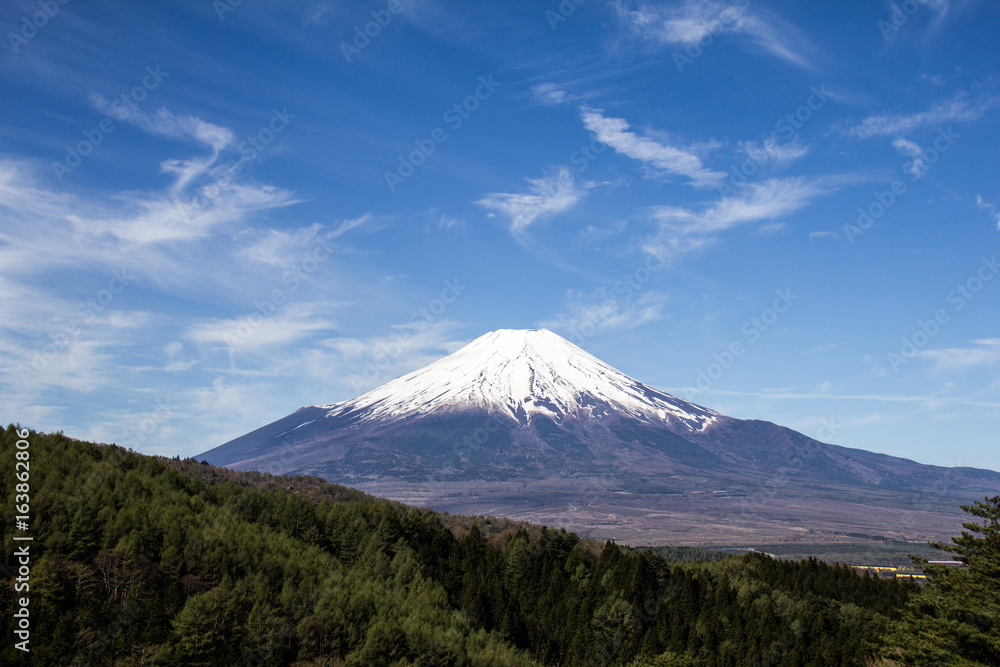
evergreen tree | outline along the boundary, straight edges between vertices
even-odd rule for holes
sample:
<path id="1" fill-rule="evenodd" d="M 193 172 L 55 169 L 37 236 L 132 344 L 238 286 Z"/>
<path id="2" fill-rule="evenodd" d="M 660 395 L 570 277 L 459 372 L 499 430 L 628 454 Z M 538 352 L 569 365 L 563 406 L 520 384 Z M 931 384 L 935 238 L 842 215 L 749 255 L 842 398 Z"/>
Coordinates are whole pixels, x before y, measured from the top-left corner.
<path id="1" fill-rule="evenodd" d="M 965 512 L 982 519 L 981 524 L 973 521 L 962 523 L 965 530 L 948 545 L 936 543 L 930 545 L 954 554 L 965 566 L 959 568 L 942 565 L 927 565 L 926 559 L 913 559 L 924 566 L 928 584 L 919 594 L 913 597 L 889 637 L 885 656 L 909 665 L 1000 665 L 1000 495 L 962 507 Z"/>

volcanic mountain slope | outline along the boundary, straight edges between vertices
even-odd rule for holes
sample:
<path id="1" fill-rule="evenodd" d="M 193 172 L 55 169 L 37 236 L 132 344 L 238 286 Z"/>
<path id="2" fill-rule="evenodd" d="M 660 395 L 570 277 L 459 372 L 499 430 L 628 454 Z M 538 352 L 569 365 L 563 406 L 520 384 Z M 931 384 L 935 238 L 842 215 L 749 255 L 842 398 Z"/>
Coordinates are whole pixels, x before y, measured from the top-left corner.
<path id="1" fill-rule="evenodd" d="M 953 534 L 961 519 L 952 509 L 959 503 L 1000 492 L 1000 473 L 968 468 L 942 468 L 869 452 L 825 444 L 769 422 L 734 419 L 651 388 L 609 366 L 556 334 L 543 329 L 493 331 L 437 362 L 343 403 L 307 407 L 199 456 L 216 465 L 286 474 L 313 474 L 378 495 L 453 512 L 493 514 L 566 526 L 585 534 L 639 541 L 673 540 L 676 544 L 781 539 L 839 539 L 849 535 L 920 539 Z"/>

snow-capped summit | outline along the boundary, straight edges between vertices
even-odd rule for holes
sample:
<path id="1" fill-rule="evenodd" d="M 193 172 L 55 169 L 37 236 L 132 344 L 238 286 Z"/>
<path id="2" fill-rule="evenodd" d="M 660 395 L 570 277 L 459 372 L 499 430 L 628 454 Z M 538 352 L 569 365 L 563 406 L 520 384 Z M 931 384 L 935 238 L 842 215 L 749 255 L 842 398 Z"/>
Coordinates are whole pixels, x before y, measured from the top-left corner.
<path id="1" fill-rule="evenodd" d="M 305 407 L 200 455 L 208 462 L 238 469 L 319 476 L 378 495 L 450 512 L 502 516 L 555 524 L 613 537 L 628 529 L 645 542 L 654 533 L 704 542 L 717 538 L 723 525 L 741 538 L 758 534 L 760 544 L 776 538 L 802 539 L 808 530 L 825 535 L 884 534 L 907 540 L 946 537 L 962 519 L 936 510 L 904 510 L 900 508 L 954 506 L 963 498 L 1000 493 L 1000 473 L 968 468 L 942 469 L 892 457 L 823 443 L 767 421 L 734 419 L 650 388 L 547 330 L 500 330 L 486 334 L 448 356 L 353 399 L 338 404 Z"/>
<path id="2" fill-rule="evenodd" d="M 717 418 L 718 414 L 646 386 L 596 358 L 560 336 L 546 329 L 530 330 L 502 329 L 483 335 L 449 356 L 348 401 L 320 407 L 328 410 L 327 417 L 356 415 L 363 421 L 374 420 L 391 421 L 434 413 L 484 410 L 492 414 L 504 414 L 523 424 L 530 422 L 534 415 L 543 415 L 558 422 L 568 417 L 606 417 L 614 413 L 652 423 L 667 423 L 694 431 L 703 430 Z"/>

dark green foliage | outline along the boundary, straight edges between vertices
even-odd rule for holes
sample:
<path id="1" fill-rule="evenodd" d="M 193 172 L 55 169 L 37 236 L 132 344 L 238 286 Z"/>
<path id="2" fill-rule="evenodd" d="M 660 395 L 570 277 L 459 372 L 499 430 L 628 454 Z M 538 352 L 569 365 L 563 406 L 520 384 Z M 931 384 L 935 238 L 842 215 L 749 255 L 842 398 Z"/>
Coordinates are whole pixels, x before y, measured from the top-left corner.
<path id="1" fill-rule="evenodd" d="M 889 637 L 884 655 L 904 664 L 925 665 L 1000 665 L 1000 495 L 961 508 L 967 512 L 982 519 L 982 523 L 966 522 L 961 536 L 952 538 L 953 545 L 931 543 L 933 547 L 955 554 L 955 559 L 964 562 L 966 566 L 927 565 L 926 559 L 914 558 L 915 562 L 923 565 L 928 583 L 925 589 L 913 597 Z"/>
<path id="2" fill-rule="evenodd" d="M 649 547 L 639 547 L 635 550 L 642 550 L 659 556 L 668 561 L 720 561 L 733 554 L 719 550 L 691 547 L 661 546 L 651 546 Z"/>
<path id="3" fill-rule="evenodd" d="M 449 530 L 440 516 L 305 477 L 288 478 L 221 470 L 198 462 L 144 456 L 112 446 L 97 446 L 54 435 L 31 434 L 32 564 L 31 580 L 32 664 L 45 665 L 95 664 L 147 665 L 515 665 L 519 664 L 754 665 L 860 664 L 874 652 L 881 632 L 915 587 L 858 575 L 846 567 L 830 567 L 816 561 L 780 562 L 758 553 L 711 562 L 672 562 L 647 551 L 597 545 L 565 531 L 503 521 L 448 517 Z M 3 473 L 2 557 L 11 563 L 14 489 L 11 474 Z M 12 426 L 0 435 L 0 471 L 13 471 L 15 433 Z M 27 664 L 9 641 L 0 647 L 0 664 Z M 12 611 L 15 593 L 9 584 L 0 590 L 0 606 Z M 11 638 L 11 613 L 4 613 L 3 632 Z"/>

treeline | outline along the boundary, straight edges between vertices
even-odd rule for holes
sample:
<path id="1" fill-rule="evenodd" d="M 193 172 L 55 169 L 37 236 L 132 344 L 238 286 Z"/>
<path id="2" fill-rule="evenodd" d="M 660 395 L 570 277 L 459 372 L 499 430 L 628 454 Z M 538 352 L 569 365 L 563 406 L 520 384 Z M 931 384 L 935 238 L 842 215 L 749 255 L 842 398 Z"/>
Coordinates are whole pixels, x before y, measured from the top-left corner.
<path id="1" fill-rule="evenodd" d="M 669 561 L 682 561 L 686 562 L 697 561 L 720 561 L 730 557 L 733 553 L 714 549 L 680 546 L 648 546 L 644 547 L 629 548 L 630 551 L 646 551 Z"/>
<path id="2" fill-rule="evenodd" d="M 594 544 L 565 531 L 500 521 L 466 523 L 467 519 L 440 516 L 310 478 L 230 472 L 192 461 L 172 460 L 31 432 L 31 664 L 68 665 L 807 665 L 861 664 L 879 651 L 884 634 L 916 591 L 916 587 L 873 578 L 811 560 L 791 564 L 754 553 L 713 562 L 672 562 L 648 552 Z M 7 585 L 0 592 L 5 637 L 13 637 L 14 459 L 16 432 L 12 426 L 0 433 L 0 472 L 4 502 L 0 521 Z M 30 664 L 9 640 L 0 647 L 0 664 Z"/>

